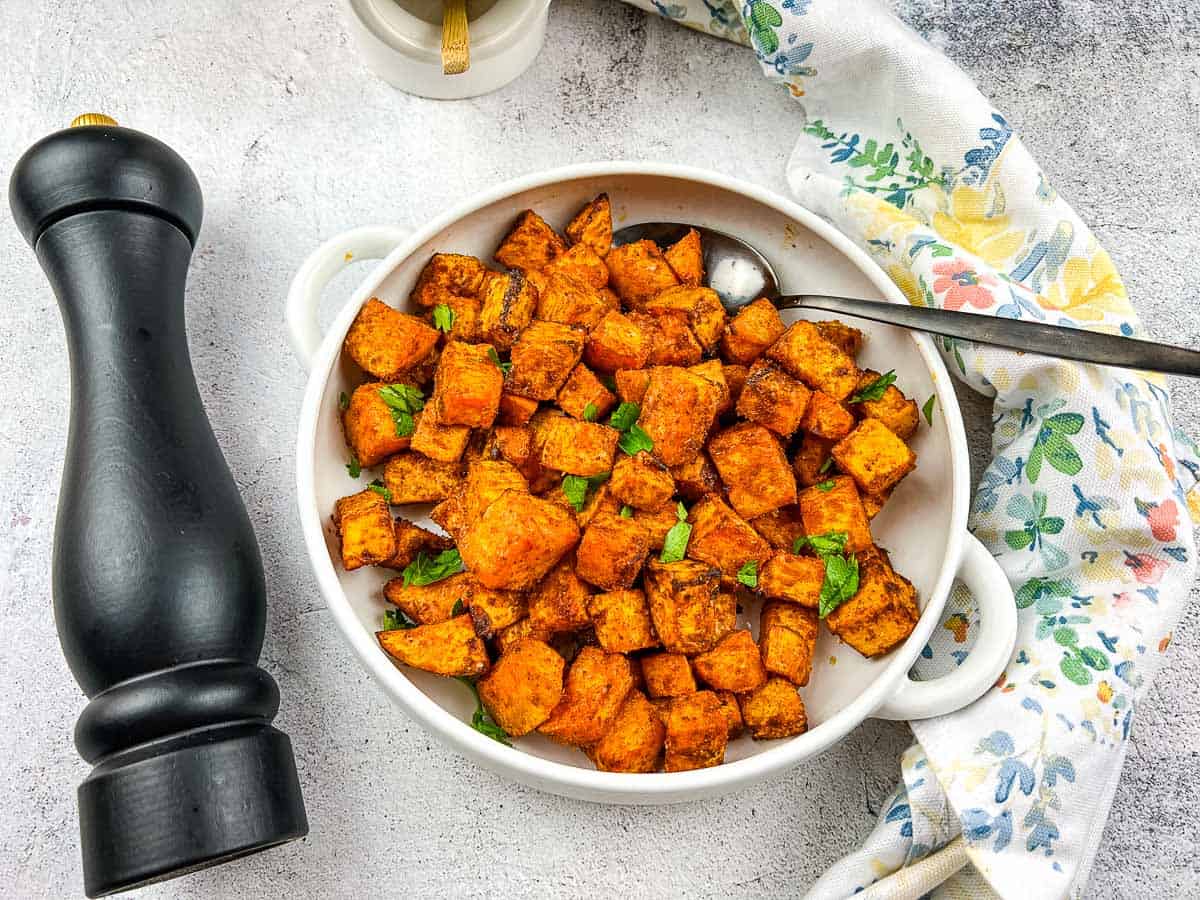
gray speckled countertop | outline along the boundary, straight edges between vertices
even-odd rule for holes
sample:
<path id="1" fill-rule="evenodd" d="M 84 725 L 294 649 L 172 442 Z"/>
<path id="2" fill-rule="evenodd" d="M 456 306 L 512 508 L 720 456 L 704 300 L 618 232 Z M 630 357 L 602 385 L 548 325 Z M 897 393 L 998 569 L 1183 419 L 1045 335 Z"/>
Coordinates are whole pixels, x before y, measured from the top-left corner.
<path id="1" fill-rule="evenodd" d="M 723 800 L 668 808 L 606 808 L 564 800 L 505 783 L 440 747 L 388 705 L 336 634 L 309 572 L 293 502 L 291 448 L 304 376 L 286 346 L 280 304 L 292 272 L 316 243 L 345 227 L 376 221 L 413 225 L 500 179 L 568 162 L 620 157 L 668 160 L 718 169 L 782 191 L 792 100 L 760 79 L 750 53 L 655 20 L 610 0 L 560 0 L 552 10 L 548 42 L 534 69 L 496 95 L 448 105 L 408 97 L 377 81 L 360 63 L 334 2 L 92 0 L 25 3 L 0 3 L 0 179 L 27 145 L 84 110 L 101 109 L 172 144 L 192 163 L 206 191 L 206 221 L 191 273 L 188 318 L 196 374 L 211 420 L 248 505 L 266 560 L 271 605 L 264 663 L 283 688 L 279 724 L 293 738 L 313 831 L 305 841 L 147 890 L 152 897 L 429 896 L 794 896 L 869 831 L 911 736 L 904 725 L 869 720 L 836 748 L 783 779 Z M 1200 291 L 1193 261 L 1200 253 L 1200 7 L 1190 0 L 894 0 L 897 11 L 970 72 L 1021 132 L 1053 180 L 1110 249 L 1153 334 L 1200 346 Z M 0 327 L 0 685 L 0 895 L 81 896 L 74 789 L 87 770 L 69 739 L 83 701 L 59 652 L 49 606 L 50 541 L 68 410 L 66 356 L 57 306 L 28 249 L 6 217 L 0 224 L 0 287 L 7 306 Z M 1131 750 L 1088 893 L 1097 897 L 1197 895 L 1200 792 L 1200 614 L 1194 604 L 1177 630 L 1169 662 L 1138 711 Z M 1200 433 L 1200 384 L 1174 384 L 1178 420 Z M 987 405 L 965 400 L 978 463 L 987 446 Z M 362 273 L 341 276 L 330 309 Z"/>

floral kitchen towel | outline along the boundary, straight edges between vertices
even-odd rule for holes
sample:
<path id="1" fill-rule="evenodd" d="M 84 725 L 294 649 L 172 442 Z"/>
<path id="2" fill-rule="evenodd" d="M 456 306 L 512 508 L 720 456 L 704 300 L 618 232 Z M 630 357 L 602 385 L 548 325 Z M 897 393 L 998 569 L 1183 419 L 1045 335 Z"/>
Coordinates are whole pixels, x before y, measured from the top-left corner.
<path id="1" fill-rule="evenodd" d="M 939 339 L 950 370 L 976 390 L 994 398 L 993 458 L 974 497 L 970 528 L 997 558 L 1014 586 L 1020 622 L 1016 648 L 1003 676 L 983 698 L 957 714 L 911 724 L 918 742 L 901 760 L 902 780 L 866 844 L 833 867 L 812 890 L 811 897 L 842 897 L 862 890 L 871 897 L 977 896 L 990 890 L 1011 898 L 1072 896 L 1084 890 L 1120 773 L 1134 711 L 1160 666 L 1196 574 L 1193 517 L 1200 518 L 1197 445 L 1173 428 L 1166 382 L 1157 376 L 1031 356 Z M 788 179 L 799 202 L 828 218 L 874 257 L 914 303 L 1132 335 L 1142 330 L 1108 254 L 1049 183 L 1010 126 L 957 67 L 872 0 L 642 0 L 631 1 L 671 19 L 753 47 L 768 78 L 784 83 L 799 102 Z M 928 677 L 960 663 L 978 618 L 968 596 L 955 594 L 916 674 Z"/>

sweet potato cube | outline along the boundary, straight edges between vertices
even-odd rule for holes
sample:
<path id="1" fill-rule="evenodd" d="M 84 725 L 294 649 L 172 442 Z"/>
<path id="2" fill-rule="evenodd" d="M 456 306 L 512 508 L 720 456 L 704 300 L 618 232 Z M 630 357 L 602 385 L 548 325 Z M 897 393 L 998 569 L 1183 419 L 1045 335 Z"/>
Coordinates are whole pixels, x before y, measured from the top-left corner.
<path id="1" fill-rule="evenodd" d="M 515 590 L 533 587 L 579 540 L 579 530 L 572 515 L 566 510 L 542 499 L 515 491 L 506 491 L 490 504 L 482 515 L 468 525 L 459 547 L 464 564 L 486 587 Z"/>
<path id="2" fill-rule="evenodd" d="M 725 381 L 729 389 L 731 408 L 735 408 L 744 389 L 750 371 L 747 366 L 736 364 L 724 364 L 722 368 Z"/>
<path id="3" fill-rule="evenodd" d="M 592 248 L 585 244 L 576 244 L 547 264 L 542 271 L 544 276 L 562 275 L 594 290 L 605 288 L 608 282 L 608 270 L 603 260 Z"/>
<path id="4" fill-rule="evenodd" d="M 694 658 L 693 664 L 696 674 L 712 689 L 741 693 L 755 690 L 768 680 L 757 645 L 749 629 L 737 629 L 723 636 L 713 649 Z"/>
<path id="5" fill-rule="evenodd" d="M 566 227 L 565 233 L 571 244 L 586 244 L 598 255 L 603 258 L 608 254 L 612 244 L 612 218 L 609 197 L 602 193 L 581 210 Z"/>
<path id="6" fill-rule="evenodd" d="M 537 270 L 541 269 L 567 250 L 566 242 L 533 210 L 525 210 L 494 254 L 495 259 L 507 268 Z"/>
<path id="7" fill-rule="evenodd" d="M 624 589 L 594 595 L 588 598 L 588 611 L 600 646 L 607 651 L 626 653 L 658 646 L 659 642 L 654 631 L 644 593 L 640 590 Z"/>
<path id="8" fill-rule="evenodd" d="M 741 423 L 715 435 L 708 441 L 708 452 L 727 490 L 730 504 L 746 520 L 796 502 L 796 486 L 794 476 L 778 440 L 763 426 L 751 423 Z"/>
<path id="9" fill-rule="evenodd" d="M 576 630 L 586 627 L 591 621 L 588 610 L 588 602 L 592 591 L 578 576 L 570 558 L 560 561 L 538 584 L 529 595 L 529 617 L 534 628 L 546 635 Z"/>
<path id="10" fill-rule="evenodd" d="M 716 496 L 708 496 L 696 503 L 690 510 L 688 520 L 693 526 L 687 549 L 687 556 L 718 568 L 726 579 L 735 580 L 739 571 L 749 560 L 759 564 L 771 556 L 771 547 L 750 525 Z"/>
<path id="11" fill-rule="evenodd" d="M 799 428 L 810 403 L 810 392 L 806 386 L 789 375 L 771 361 L 759 358 L 751 367 L 739 398 L 736 410 L 738 415 L 748 420 L 762 425 L 780 436 L 789 437 Z"/>
<path id="12" fill-rule="evenodd" d="M 802 517 L 798 506 L 786 506 L 750 520 L 749 524 L 776 550 L 791 550 L 796 540 L 805 534 Z"/>
<path id="13" fill-rule="evenodd" d="M 727 362 L 748 366 L 754 362 L 786 331 L 777 310 L 769 300 L 760 298 L 742 308 L 728 324 L 721 341 L 721 355 Z"/>
<path id="14" fill-rule="evenodd" d="M 718 593 L 715 604 L 716 612 L 714 629 L 712 637 L 714 644 L 730 633 L 737 627 L 738 607 L 737 595 L 731 591 L 723 590 Z"/>
<path id="15" fill-rule="evenodd" d="M 646 362 L 651 352 L 651 337 L 642 327 L 620 312 L 608 311 L 588 334 L 583 358 L 591 368 L 604 373 L 610 374 L 622 369 L 640 369 Z"/>
<path id="16" fill-rule="evenodd" d="M 668 469 L 661 461 L 645 451 L 640 451 L 633 456 L 623 455 L 614 465 L 609 488 L 618 501 L 638 509 L 653 510 L 662 508 L 675 493 L 675 485 Z"/>
<path id="17" fill-rule="evenodd" d="M 791 324 L 785 333 L 766 350 L 766 355 L 781 364 L 788 372 L 811 388 L 822 390 L 838 401 L 844 401 L 854 390 L 861 375 L 852 357 L 823 337 L 813 323 L 801 319 Z"/>
<path id="18" fill-rule="evenodd" d="M 395 533 L 387 501 L 379 494 L 369 489 L 340 499 L 336 502 L 332 518 L 340 539 L 343 567 L 348 571 L 367 565 L 382 564 L 391 559 L 396 551 Z"/>
<path id="19" fill-rule="evenodd" d="M 467 521 L 463 499 L 464 492 L 460 483 L 446 499 L 436 504 L 429 512 L 431 520 L 444 530 L 457 543 L 465 532 Z"/>
<path id="20" fill-rule="evenodd" d="M 500 396 L 498 423 L 502 425 L 526 425 L 538 408 L 538 401 L 505 391 Z"/>
<path id="21" fill-rule="evenodd" d="M 581 578 L 596 586 L 609 591 L 632 587 L 649 552 L 649 540 L 643 528 L 632 519 L 609 513 L 594 516 L 584 531 L 576 552 L 576 571 Z"/>
<path id="22" fill-rule="evenodd" d="M 681 311 L 667 310 L 655 316 L 645 312 L 631 312 L 628 317 L 639 326 L 649 337 L 651 349 L 646 363 L 651 366 L 677 366 L 688 367 L 698 364 L 703 356 L 703 347 L 688 323 L 687 315 Z"/>
<path id="23" fill-rule="evenodd" d="M 443 536 L 429 531 L 403 518 L 397 518 L 394 522 L 394 531 L 396 539 L 396 552 L 383 566 L 394 569 L 403 569 L 416 559 L 418 553 L 423 552 L 434 555 L 451 547 L 453 543 Z"/>
<path id="24" fill-rule="evenodd" d="M 362 369 L 381 381 L 389 382 L 400 381 L 407 372 L 427 357 L 437 344 L 438 332 L 420 319 L 397 311 L 376 298 L 371 298 L 362 307 L 348 331 L 344 346 L 345 351 Z"/>
<path id="25" fill-rule="evenodd" d="M 728 739 L 731 741 L 741 736 L 744 731 L 745 727 L 736 695 L 728 691 L 715 691 L 721 706 L 721 711 L 726 718 Z"/>
<path id="26" fill-rule="evenodd" d="M 857 489 L 852 479 L 846 476 L 835 476 L 802 491 L 799 500 L 801 514 L 806 534 L 811 536 L 842 532 L 847 535 L 845 550 L 849 553 L 856 553 L 872 545 L 872 540 L 867 517 Z"/>
<path id="27" fill-rule="evenodd" d="M 773 675 L 778 675 L 799 686 L 807 685 L 810 677 L 819 629 L 817 608 L 807 608 L 785 602 L 769 601 L 763 605 L 759 629 L 759 647 L 765 669 Z"/>
<path id="28" fill-rule="evenodd" d="M 678 285 L 678 280 L 662 252 L 656 244 L 649 240 L 641 240 L 624 246 L 612 248 L 605 257 L 610 277 L 609 284 L 629 308 L 639 309 L 648 301 L 666 289 Z"/>
<path id="29" fill-rule="evenodd" d="M 494 645 L 497 652 L 501 655 L 508 653 L 518 645 L 522 640 L 531 638 L 545 642 L 551 637 L 536 627 L 530 618 L 526 617 L 497 632 L 494 637 Z"/>
<path id="30" fill-rule="evenodd" d="M 442 303 L 448 303 L 451 297 L 476 297 L 483 285 L 487 269 L 479 259 L 471 256 L 449 253 L 436 253 L 423 269 L 410 296 L 411 301 L 419 306 L 430 308 Z"/>
<path id="31" fill-rule="evenodd" d="M 759 570 L 757 590 L 765 597 L 790 602 L 814 609 L 818 607 L 825 574 L 825 562 L 816 556 L 798 556 L 786 551 L 778 551 Z"/>
<path id="32" fill-rule="evenodd" d="M 489 659 L 484 642 L 477 636 L 470 615 L 464 614 L 439 623 L 419 626 L 415 628 L 390 630 L 377 632 L 377 637 L 384 650 L 396 661 L 423 670 L 446 676 L 469 677 L 481 675 L 488 669 Z"/>
<path id="33" fill-rule="evenodd" d="M 519 737 L 530 733 L 545 721 L 562 698 L 565 663 L 561 656 L 543 641 L 525 637 L 509 649 L 477 683 L 480 699 L 492 719 L 511 737 Z"/>
<path id="34" fill-rule="evenodd" d="M 451 341 L 444 347 L 438 364 L 432 401 L 435 406 L 437 422 L 443 425 L 456 425 L 490 429 L 497 415 L 504 381 L 503 374 L 490 358 L 489 352 L 495 352 L 489 344 L 473 344 Z"/>
<path id="35" fill-rule="evenodd" d="M 915 589 L 911 583 L 892 568 L 887 553 L 880 548 L 872 547 L 858 554 L 859 572 L 859 591 L 830 613 L 825 620 L 831 631 L 864 656 L 871 657 L 886 653 L 905 640 L 914 629 L 920 616 Z"/>
<path id="36" fill-rule="evenodd" d="M 574 367 L 557 396 L 557 404 L 571 416 L 588 421 L 596 421 L 607 414 L 617 403 L 617 399 L 588 367 L 581 363 Z"/>
<path id="37" fill-rule="evenodd" d="M 614 379 L 618 398 L 623 402 L 631 402 L 641 404 L 648 386 L 650 374 L 649 370 L 643 369 L 630 370 L 623 369 L 615 372 Z"/>
<path id="38" fill-rule="evenodd" d="M 538 400 L 553 400 L 581 357 L 584 345 L 584 334 L 582 330 L 557 323 L 535 320 L 519 336 L 511 351 L 512 366 L 505 380 L 504 387 L 510 392 Z"/>
<path id="39" fill-rule="evenodd" d="M 599 648 L 588 646 L 579 651 L 567 674 L 563 696 L 546 721 L 539 727 L 539 731 L 557 742 L 575 746 L 588 746 L 601 739 L 615 719 L 634 683 L 630 662 L 621 654 L 607 653 Z"/>
<path id="40" fill-rule="evenodd" d="M 689 462 L 675 467 L 670 470 L 676 485 L 676 491 L 680 497 L 689 502 L 696 501 L 710 494 L 719 494 L 722 490 L 721 480 L 707 453 L 701 452 Z"/>
<path id="41" fill-rule="evenodd" d="M 645 568 L 644 587 L 655 628 L 665 648 L 670 652 L 688 654 L 702 653 L 712 648 L 717 639 L 717 598 L 720 582 L 720 571 L 703 563 L 690 560 L 666 563 L 653 558 Z"/>
<path id="42" fill-rule="evenodd" d="M 662 550 L 666 535 L 677 522 L 676 504 L 670 501 L 656 510 L 635 510 L 633 516 L 634 521 L 641 525 L 647 536 L 651 550 Z"/>
<path id="43" fill-rule="evenodd" d="M 363 467 L 375 466 L 388 457 L 410 447 L 411 434 L 400 438 L 390 409 L 379 394 L 380 389 L 388 386 L 382 382 L 370 382 L 357 387 L 350 397 L 347 408 L 342 417 L 346 441 Z"/>
<path id="44" fill-rule="evenodd" d="M 489 434 L 484 449 L 484 459 L 501 459 L 509 463 L 524 475 L 524 467 L 532 460 L 536 461 L 536 455 L 533 448 L 533 430 L 526 426 L 515 426 L 497 425 Z"/>
<path id="45" fill-rule="evenodd" d="M 610 726 L 598 743 L 588 750 L 588 755 L 599 771 L 626 772 L 654 772 L 662 753 L 665 735 L 665 727 L 656 709 L 639 690 L 633 688 L 627 695 L 621 708 Z"/>
<path id="46" fill-rule="evenodd" d="M 670 246 L 664 253 L 665 258 L 682 285 L 697 286 L 702 283 L 704 276 L 704 264 L 702 242 L 698 231 L 692 228 L 678 241 Z"/>
<path id="47" fill-rule="evenodd" d="M 621 507 L 620 502 L 612 495 L 608 484 L 604 483 L 598 487 L 589 491 L 582 510 L 576 511 L 576 519 L 581 529 L 586 529 L 597 516 L 606 515 L 617 515 Z M 565 497 L 565 493 L 558 491 L 559 495 Z"/>
<path id="48" fill-rule="evenodd" d="M 817 330 L 823 338 L 841 349 L 844 353 L 853 358 L 860 352 L 863 344 L 863 333 L 858 329 L 835 320 L 823 320 L 815 323 Z"/>
<path id="49" fill-rule="evenodd" d="M 479 322 L 482 336 L 502 351 L 512 347 L 521 331 L 530 323 L 537 305 L 537 290 L 521 271 L 515 270 L 490 278 L 484 288 Z"/>
<path id="50" fill-rule="evenodd" d="M 512 464 L 502 460 L 479 459 L 470 464 L 464 484 L 464 494 L 463 499 L 467 521 L 472 522 L 482 516 L 489 506 L 506 491 L 516 491 L 520 493 L 528 493 L 528 486 L 526 480 Z"/>
<path id="51" fill-rule="evenodd" d="M 450 308 L 453 315 L 451 326 L 448 335 L 450 340 L 472 343 L 479 341 L 482 337 L 480 318 L 482 310 L 482 302 L 478 297 L 470 296 L 447 295 L 442 303 Z"/>
<path id="52" fill-rule="evenodd" d="M 719 397 L 716 413 L 720 416 L 734 407 L 731 401 L 730 389 L 725 377 L 724 367 L 718 359 L 711 359 L 689 367 L 689 371 L 704 378 L 717 388 Z"/>
<path id="53" fill-rule="evenodd" d="M 861 421 L 852 432 L 832 447 L 831 454 L 841 470 L 849 474 L 864 492 L 877 495 L 884 494 L 916 467 L 916 456 L 903 440 L 877 419 L 868 418 Z"/>
<path id="54" fill-rule="evenodd" d="M 716 292 L 706 287 L 681 285 L 663 291 L 645 303 L 644 310 L 654 316 L 676 312 L 685 314 L 688 325 L 703 348 L 708 351 L 715 348 L 725 332 L 727 318 L 725 310 Z"/>
<path id="55" fill-rule="evenodd" d="M 837 441 L 843 438 L 854 428 L 855 420 L 849 410 L 831 396 L 820 390 L 816 390 L 812 394 L 801 425 L 806 433 L 828 440 Z"/>
<path id="56" fill-rule="evenodd" d="M 411 449 L 439 462 L 454 463 L 461 459 L 469 441 L 471 432 L 470 426 L 443 424 L 438 419 L 436 408 L 428 405 L 415 418 L 415 426 L 410 443 Z"/>
<path id="57" fill-rule="evenodd" d="M 388 460 L 383 477 L 384 484 L 391 496 L 391 503 L 398 505 L 421 503 L 433 503 L 447 499 L 462 482 L 461 465 L 457 462 L 446 463 L 431 459 L 417 452 L 407 451 L 393 456 Z"/>
<path id="58" fill-rule="evenodd" d="M 881 510 L 892 492 L 890 488 L 888 491 L 883 494 L 878 495 L 874 494 L 859 494 L 868 520 L 872 520 Z"/>
<path id="59" fill-rule="evenodd" d="M 640 664 L 648 695 L 657 698 L 680 696 L 696 692 L 697 687 L 691 665 L 687 657 L 677 653 L 656 653 L 641 657 Z"/>
<path id="60" fill-rule="evenodd" d="M 719 698 L 712 691 L 700 691 L 672 699 L 667 713 L 664 762 L 664 769 L 669 772 L 711 767 L 723 762 L 728 739 L 728 721 Z"/>
<path id="61" fill-rule="evenodd" d="M 864 400 L 855 405 L 859 415 L 864 418 L 877 419 L 902 439 L 907 440 L 916 430 L 919 423 L 919 412 L 916 402 L 907 398 L 895 385 L 891 384 L 887 386 L 879 400 Z M 855 391 L 862 391 L 876 383 L 881 375 L 871 370 L 864 370 Z"/>
<path id="62" fill-rule="evenodd" d="M 778 739 L 798 735 L 807 730 L 807 719 L 804 706 L 794 684 L 781 677 L 771 677 L 762 687 L 739 698 L 744 722 L 754 740 Z"/>
<path id="63" fill-rule="evenodd" d="M 701 376 L 682 368 L 665 366 L 652 368 L 638 423 L 653 441 L 653 454 L 669 467 L 680 466 L 693 461 L 702 449 L 720 400 L 719 390 L 709 381 Z"/>
<path id="64" fill-rule="evenodd" d="M 384 585 L 384 597 L 417 623 L 423 625 L 435 624 L 452 618 L 456 607 L 461 603 L 460 616 L 467 608 L 467 599 L 474 579 L 467 573 L 462 572 L 428 585 L 405 585 L 403 578 L 393 578 Z"/>
<path id="65" fill-rule="evenodd" d="M 590 476 L 611 471 L 620 434 L 615 429 L 596 423 L 583 422 L 567 416 L 560 416 L 546 422 L 541 438 L 543 442 L 539 461 L 545 467 L 573 475 Z"/>
<path id="66" fill-rule="evenodd" d="M 498 590 L 487 588 L 472 577 L 466 600 L 467 609 L 473 620 L 477 634 L 485 638 L 492 638 L 499 632 L 526 617 L 528 609 L 526 597 L 522 592 Z"/>
<path id="67" fill-rule="evenodd" d="M 539 319 L 582 328 L 590 332 L 611 309 L 603 296 L 594 288 L 560 272 L 547 272 L 538 289 L 538 301 L 536 314 Z"/>
<path id="68" fill-rule="evenodd" d="M 831 448 L 835 442 L 810 433 L 805 433 L 793 459 L 793 467 L 800 485 L 809 486 L 824 481 L 837 472 L 832 470 Z"/>

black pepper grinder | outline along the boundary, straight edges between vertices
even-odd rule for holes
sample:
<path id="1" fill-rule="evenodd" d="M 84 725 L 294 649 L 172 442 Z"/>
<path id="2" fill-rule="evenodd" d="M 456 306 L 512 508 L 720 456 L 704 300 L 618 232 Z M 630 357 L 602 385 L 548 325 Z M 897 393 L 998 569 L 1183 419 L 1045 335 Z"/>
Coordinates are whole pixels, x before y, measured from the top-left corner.
<path id="1" fill-rule="evenodd" d="M 264 636 L 266 584 L 252 527 L 200 402 L 186 342 L 183 309 L 185 278 L 203 215 L 199 181 L 181 157 L 159 140 L 91 114 L 32 146 L 14 167 L 9 201 L 18 227 L 33 247 L 60 303 L 70 355 L 72 400 L 67 453 L 57 515 L 53 568 L 53 606 L 61 645 L 74 676 L 90 700 L 75 728 L 76 747 L 94 769 L 78 789 L 84 881 L 88 896 L 97 897 L 173 877 L 302 837 L 308 828 L 290 740 L 271 725 L 279 704 L 278 686 L 257 664 Z"/>

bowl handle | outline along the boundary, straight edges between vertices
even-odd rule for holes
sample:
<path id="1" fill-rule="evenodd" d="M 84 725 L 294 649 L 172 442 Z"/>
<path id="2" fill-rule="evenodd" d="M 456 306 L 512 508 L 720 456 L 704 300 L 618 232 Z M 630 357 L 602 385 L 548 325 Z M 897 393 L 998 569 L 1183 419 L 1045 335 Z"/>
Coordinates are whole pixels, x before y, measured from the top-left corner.
<path id="1" fill-rule="evenodd" d="M 333 277 L 351 263 L 384 258 L 408 237 L 408 231 L 395 226 L 361 226 L 345 231 L 326 241 L 309 255 L 294 276 L 287 296 L 285 314 L 290 343 L 298 359 L 306 370 L 310 370 L 313 358 L 324 336 L 318 321 L 318 309 L 323 291 Z"/>
<path id="2" fill-rule="evenodd" d="M 1014 595 L 1006 574 L 980 541 L 968 533 L 957 574 L 971 592 L 979 606 L 981 625 L 975 643 L 963 663 L 953 671 L 941 677 L 925 681 L 904 680 L 894 694 L 872 715 L 877 718 L 893 720 L 925 719 L 951 713 L 973 702 L 993 685 L 1011 658 L 1017 632 L 1017 619 Z"/>

